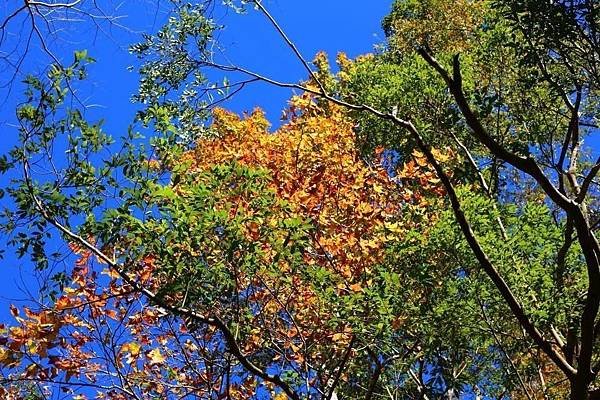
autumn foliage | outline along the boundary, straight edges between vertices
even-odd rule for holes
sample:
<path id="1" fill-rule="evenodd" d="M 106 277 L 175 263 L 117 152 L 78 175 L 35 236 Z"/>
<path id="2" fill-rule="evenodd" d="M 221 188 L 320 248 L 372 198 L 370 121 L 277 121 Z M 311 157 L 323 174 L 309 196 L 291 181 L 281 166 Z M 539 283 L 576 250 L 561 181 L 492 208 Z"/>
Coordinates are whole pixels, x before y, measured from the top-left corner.
<path id="1" fill-rule="evenodd" d="M 404 232 L 416 224 L 402 217 L 415 209 L 424 209 L 443 192 L 420 154 L 393 169 L 392 175 L 381 166 L 381 149 L 369 160 L 361 160 L 354 141 L 353 124 L 339 107 L 315 102 L 310 96 L 293 97 L 283 125 L 273 133 L 260 109 L 243 118 L 221 109 L 214 110 L 212 129 L 216 136 L 204 139 L 173 161 L 148 160 L 148 170 L 171 170 L 171 182 L 147 195 L 148 205 L 162 210 L 157 215 L 128 226 L 119 238 L 97 244 L 102 251 L 124 261 L 122 271 L 111 269 L 79 242 L 70 245 L 78 257 L 68 285 L 54 303 L 33 308 L 11 309 L 17 324 L 1 327 L 0 358 L 3 373 L 10 383 L 0 390 L 3 399 L 23 399 L 32 394 L 60 397 L 63 393 L 75 399 L 184 398 L 252 398 L 260 393 L 283 397 L 282 388 L 248 370 L 248 363 L 269 373 L 283 374 L 285 383 L 302 393 L 326 390 L 327 382 L 337 376 L 344 381 L 348 377 L 336 370 L 339 360 L 356 351 L 355 344 L 376 333 L 364 327 L 380 321 L 388 329 L 399 329 L 403 319 L 396 309 L 384 318 L 369 305 L 370 298 L 382 290 L 376 267 L 385 259 L 387 242 L 401 239 Z M 148 301 L 136 288 L 147 287 L 169 305 L 187 307 L 207 317 L 223 321 L 223 326 L 199 323 L 182 315 L 173 315 Z M 135 244 L 127 230 L 141 238 Z M 427 225 L 427 216 L 418 223 Z"/>
<path id="2" fill-rule="evenodd" d="M 73 19 L 55 16 L 81 12 L 81 2 L 26 1 L 4 16 L 0 44 L 16 45 L 14 69 L 26 73 L 30 39 L 4 30 L 23 22 L 53 62 L 37 76 L 23 76 L 24 92 L 16 108 L 15 145 L 0 157 L 0 173 L 6 181 L 0 189 L 0 233 L 6 235 L 6 262 L 27 264 L 26 287 L 37 277 L 41 285 L 9 308 L 8 320 L 0 324 L 0 399 L 270 399 L 281 400 L 494 398 L 591 400 L 600 398 L 600 245 L 597 235 L 600 224 L 600 161 L 597 142 L 600 96 L 600 14 L 595 0 L 394 0 L 382 26 L 385 37 L 372 53 L 350 59 L 341 52 L 334 68 L 323 51 L 311 62 L 299 50 L 306 45 L 260 0 L 180 2 L 159 7 L 164 24 L 129 47 L 140 83 L 131 97 L 136 112 L 128 129 L 105 130 L 102 120 L 90 121 L 81 95 L 91 58 L 85 50 L 75 51 L 70 65 L 62 51 L 52 54 L 43 32 L 60 39 L 62 30 L 53 21 L 70 26 Z M 230 13 L 258 13 L 281 45 L 260 48 L 256 54 L 269 64 L 268 50 L 278 48 L 309 73 L 305 81 L 290 81 L 285 73 L 276 78 L 234 63 L 220 39 Z M 239 115 L 215 107 L 255 83 L 296 91 L 275 130 L 260 110 Z M 118 18 L 92 13 L 89 20 L 118 25 Z M 304 22 L 292 11 L 289 22 Z"/>

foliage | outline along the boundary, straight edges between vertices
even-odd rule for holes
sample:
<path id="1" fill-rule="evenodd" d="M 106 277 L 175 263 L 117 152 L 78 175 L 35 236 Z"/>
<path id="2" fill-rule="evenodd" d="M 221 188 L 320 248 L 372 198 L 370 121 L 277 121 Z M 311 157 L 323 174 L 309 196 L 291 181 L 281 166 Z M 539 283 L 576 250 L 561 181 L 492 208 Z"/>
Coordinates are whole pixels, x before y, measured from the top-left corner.
<path id="1" fill-rule="evenodd" d="M 338 71 L 332 73 L 324 55 L 318 55 L 314 65 L 331 93 L 345 102 L 372 107 L 378 112 L 364 112 L 360 106 L 354 108 L 360 146 L 366 157 L 376 145 L 396 150 L 401 156 L 418 149 L 425 151 L 429 144 L 453 146 L 464 160 L 435 170 L 440 177 L 447 173 L 459 182 L 446 181 L 443 187 L 458 194 L 451 202 L 452 213 L 440 219 L 439 231 L 434 230 L 431 236 L 420 233 L 408 256 L 434 268 L 446 278 L 457 274 L 463 276 L 459 283 L 449 282 L 454 291 L 464 294 L 465 303 L 452 303 L 452 292 L 442 290 L 444 317 L 424 326 L 443 326 L 454 334 L 430 346 L 433 355 L 442 348 L 479 353 L 481 348 L 493 349 L 490 359 L 481 359 L 483 365 L 504 365 L 504 376 L 494 376 L 479 368 L 478 386 L 493 382 L 483 393 L 510 393 L 528 398 L 542 396 L 585 398 L 590 394 L 576 392 L 592 383 L 597 375 L 582 368 L 574 347 L 589 339 L 586 358 L 597 360 L 597 340 L 583 338 L 583 325 L 596 319 L 594 287 L 597 256 L 586 256 L 586 246 L 598 250 L 596 238 L 585 244 L 571 235 L 589 236 L 596 222 L 597 192 L 580 186 L 583 181 L 593 180 L 598 168 L 580 149 L 584 136 L 596 133 L 597 96 L 596 71 L 592 55 L 597 53 L 597 10 L 588 2 L 468 1 L 462 2 L 397 0 L 382 25 L 389 41 L 379 53 L 350 60 L 342 54 L 337 57 Z M 513 340 L 528 322 L 549 336 L 550 347 L 584 370 L 566 386 L 564 377 L 546 357 L 552 350 L 532 355 L 532 350 Z M 510 303 L 514 299 L 512 312 L 527 323 L 518 325 L 501 317 L 503 304 Z M 464 338 L 458 333 L 453 321 L 479 321 L 466 329 Z M 581 204 L 579 211 L 568 207 L 555 193 Z M 501 298 L 487 279 L 491 277 L 497 289 L 509 288 L 510 293 Z M 406 253 L 400 245 L 390 258 L 402 260 Z M 465 358 L 457 357 L 447 364 L 457 366 Z M 452 388 L 456 394 L 469 391 L 459 385 Z M 443 371 L 444 361 L 431 362 Z M 447 380 L 454 375 L 450 369 L 443 374 Z M 415 130 L 403 123 L 398 119 L 410 121 Z M 426 316 L 422 308 L 412 314 Z M 574 228 L 573 219 L 579 219 L 579 227 Z M 464 364 L 477 366 L 477 359 Z M 486 330 L 480 332 L 482 317 Z M 466 191 L 478 194 L 465 197 Z M 519 163 L 524 159 L 531 167 Z M 441 252 L 449 257 L 436 257 Z M 427 159 L 435 163 L 435 155 Z M 402 270 L 410 270 L 413 262 Z"/>
<path id="2" fill-rule="evenodd" d="M 90 384 L 97 389 L 99 398 L 120 398 L 124 396 L 207 396 L 222 392 L 242 398 L 282 389 L 254 375 L 236 355 L 266 371 L 281 371 L 284 381 L 300 393 L 324 393 L 344 353 L 375 345 L 379 336 L 396 336 L 405 312 L 388 285 L 398 279 L 380 267 L 388 242 L 396 240 L 411 226 L 426 225 L 433 216 L 425 212 L 444 193 L 419 154 L 395 181 L 381 166 L 362 163 L 355 146 L 352 124 L 338 106 L 321 109 L 308 95 L 292 99 L 286 124 L 272 134 L 262 113 L 258 110 L 244 119 L 216 108 L 211 129 L 217 137 L 201 139 L 189 150 L 165 138 L 154 140 L 156 158 L 144 158 L 143 149 L 124 151 L 110 164 L 122 170 L 129 183 L 105 175 L 103 169 L 83 168 L 101 147 L 93 144 L 104 135 L 98 127 L 90 137 L 87 124 L 72 125 L 73 111 L 46 128 L 49 118 L 39 120 L 40 130 L 54 134 L 46 140 L 24 125 L 24 132 L 39 142 L 16 153 L 14 161 L 30 171 L 29 159 L 56 143 L 65 125 L 74 130 L 68 138 L 73 158 L 61 173 L 67 176 L 86 170 L 52 192 L 26 175 L 10 193 L 17 199 L 34 195 L 35 202 L 16 203 L 31 215 L 33 224 L 47 224 L 48 215 L 65 228 L 62 233 L 80 257 L 51 300 L 38 308 L 12 309 L 18 325 L 5 329 L 1 358 L 9 381 L 46 380 L 81 396 Z M 165 313 L 164 306 L 188 309 L 224 325 L 202 325 L 182 313 Z M 117 208 L 99 200 L 101 194 L 119 189 Z M 58 114 L 61 97 L 41 95 L 40 110 L 50 102 Z M 76 240 L 81 236 L 117 264 L 112 264 Z M 4 394 L 18 397 L 23 385 L 6 386 Z M 75 233 L 68 234 L 78 215 L 88 215 Z M 156 297 L 143 300 L 137 287 L 152 291 Z M 420 213 L 419 219 L 404 220 L 403 213 Z M 57 395 L 51 386 L 43 388 L 44 396 Z M 24 121 L 39 121 L 23 111 Z M 236 350 L 223 337 L 232 335 Z M 65 188 L 77 182 L 77 193 Z"/>
<path id="3" fill-rule="evenodd" d="M 46 80 L 30 78 L 26 102 L 19 109 L 21 144 L 2 160 L 2 169 L 21 168 L 24 173 L 6 190 L 15 205 L 3 212 L 4 226 L 20 256 L 30 255 L 38 270 L 46 270 L 63 256 L 75 266 L 53 276 L 39 304 L 10 309 L 17 323 L 0 328 L 0 363 L 5 385 L 0 394 L 17 399 L 30 397 L 162 398 L 416 398 L 476 397 L 585 400 L 597 398 L 600 247 L 596 238 L 598 194 L 596 176 L 600 168 L 582 149 L 583 138 L 597 132 L 598 11 L 591 1 L 396 1 L 382 23 L 388 40 L 378 53 L 350 59 L 340 53 L 334 70 L 323 53 L 317 54 L 306 83 L 281 84 L 242 68 L 216 64 L 210 51 L 217 26 L 208 15 L 209 3 L 175 3 L 174 15 L 156 35 L 148 35 L 130 50 L 142 60 L 140 90 L 133 98 L 143 106 L 128 134 L 116 142 L 66 101 L 70 87 L 85 76 L 86 52 L 79 52 L 70 68 L 53 68 Z M 273 132 L 260 109 L 242 117 L 211 105 L 227 97 L 236 84 L 207 82 L 204 67 L 248 75 L 237 86 L 259 80 L 305 90 L 291 99 L 281 126 Z M 53 232 L 58 232 L 71 251 L 52 252 Z M 227 2 L 239 13 L 250 3 L 271 18 L 261 2 Z M 55 164 L 58 151 L 68 156 Z M 150 132 L 150 141 L 136 132 Z"/>

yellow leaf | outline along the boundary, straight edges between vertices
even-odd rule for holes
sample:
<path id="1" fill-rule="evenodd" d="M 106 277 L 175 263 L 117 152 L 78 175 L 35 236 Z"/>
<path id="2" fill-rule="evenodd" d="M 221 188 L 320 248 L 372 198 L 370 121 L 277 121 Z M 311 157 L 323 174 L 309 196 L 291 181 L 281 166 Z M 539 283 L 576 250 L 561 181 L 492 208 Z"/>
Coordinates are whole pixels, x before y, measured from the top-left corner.
<path id="1" fill-rule="evenodd" d="M 113 279 L 121 278 L 117 271 L 112 268 L 104 268 L 101 272 L 101 274 L 106 275 Z"/>
<path id="2" fill-rule="evenodd" d="M 8 359 L 9 360 L 10 358 L 10 353 L 8 349 L 3 347 L 0 347 L 0 364 L 4 364 L 5 365 Z"/>
<path id="3" fill-rule="evenodd" d="M 121 351 L 122 353 L 129 352 L 132 356 L 137 357 L 140 353 L 141 349 L 141 345 L 139 343 L 135 342 L 130 342 L 125 344 L 121 347 Z"/>
<path id="4" fill-rule="evenodd" d="M 158 365 L 163 364 L 166 360 L 167 359 L 163 356 L 158 348 L 154 348 L 156 349 L 151 350 L 147 355 L 150 361 L 150 365 Z"/>
<path id="5" fill-rule="evenodd" d="M 332 336 L 332 341 L 337 343 L 343 341 L 345 338 L 345 334 L 343 333 L 337 333 Z"/>

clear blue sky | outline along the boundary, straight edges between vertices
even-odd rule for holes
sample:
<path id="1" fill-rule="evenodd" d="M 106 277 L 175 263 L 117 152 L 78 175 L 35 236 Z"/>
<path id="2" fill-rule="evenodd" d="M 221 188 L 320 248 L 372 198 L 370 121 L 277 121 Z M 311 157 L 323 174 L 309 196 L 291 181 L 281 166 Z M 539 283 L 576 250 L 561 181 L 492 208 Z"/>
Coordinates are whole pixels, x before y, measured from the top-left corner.
<path id="1" fill-rule="evenodd" d="M 129 0 L 121 3 L 109 1 L 103 3 L 107 12 L 120 3 L 114 14 L 121 17 L 117 22 L 129 29 L 103 24 L 101 30 L 96 29 L 89 21 L 75 22 L 65 25 L 59 36 L 45 38 L 56 56 L 67 63 L 72 59 L 73 50 L 87 49 L 97 62 L 89 68 L 90 76 L 82 90 L 81 98 L 88 107 L 87 117 L 91 119 L 104 118 L 106 131 L 115 137 L 122 136 L 131 121 L 136 109 L 129 99 L 137 87 L 137 74 L 126 69 L 136 61 L 127 52 L 128 45 L 139 40 L 142 32 L 154 32 L 164 20 L 168 2 L 162 1 L 157 9 L 153 0 Z M 345 51 L 350 57 L 373 51 L 373 46 L 384 41 L 379 22 L 390 9 L 391 0 L 373 0 L 368 2 L 356 0 L 264 0 L 266 6 L 309 60 L 320 50 L 327 51 L 333 61 L 338 51 Z M 216 13 L 220 23 L 228 26 L 219 38 L 227 56 L 232 62 L 273 78 L 293 82 L 306 78 L 306 71 L 282 41 L 268 21 L 259 12 L 251 10 L 245 15 L 237 15 L 219 8 Z M 0 127 L 2 131 L 0 154 L 5 153 L 17 141 L 15 107 L 23 98 L 21 81 L 27 73 L 39 73 L 48 64 L 48 58 L 43 56 L 39 40 L 34 37 L 13 85 L 0 87 L 0 110 Z M 10 321 L 8 303 L 31 297 L 40 282 L 33 280 L 26 260 L 17 260 L 8 248 L 6 257 L 0 263 L 2 282 L 0 286 L 0 322 Z M 276 125 L 291 91 L 257 83 L 236 96 L 224 106 L 238 112 L 249 111 L 258 106 L 266 110 L 268 118 Z M 29 34 L 26 16 L 12 20 L 6 29 L 2 51 L 12 46 L 19 51 L 23 50 Z M 0 22 L 22 3 L 9 0 L 0 5 Z M 0 85 L 12 80 L 14 69 L 2 67 L 0 71 Z M 4 186 L 9 176 L 1 176 L 0 185 Z M 0 246 L 4 249 L 6 238 L 1 237 Z M 32 288 L 31 295 L 21 290 L 28 287 Z"/>

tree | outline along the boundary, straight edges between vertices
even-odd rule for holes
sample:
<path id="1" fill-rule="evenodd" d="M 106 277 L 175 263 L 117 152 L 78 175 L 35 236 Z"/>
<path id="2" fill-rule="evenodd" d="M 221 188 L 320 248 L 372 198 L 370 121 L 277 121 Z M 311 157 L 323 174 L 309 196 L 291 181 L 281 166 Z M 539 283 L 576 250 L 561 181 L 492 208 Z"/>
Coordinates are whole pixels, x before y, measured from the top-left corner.
<path id="1" fill-rule="evenodd" d="M 308 71 L 307 83 L 282 83 L 235 65 L 219 64 L 208 51 L 214 27 L 202 6 L 182 5 L 156 37 L 149 36 L 131 50 L 145 59 L 138 99 L 145 105 L 138 122 L 155 132 L 150 150 L 140 146 L 134 130 L 122 141 L 123 147 L 104 160 L 97 156 L 112 144 L 97 124 L 88 124 L 77 111 L 62 108 L 66 81 L 83 74 L 86 55 L 80 52 L 73 67 L 52 70 L 49 85 L 31 78 L 28 103 L 19 110 L 23 146 L 13 152 L 7 166 L 23 166 L 24 176 L 10 191 L 18 210 L 7 218 L 28 225 L 7 225 L 24 255 L 30 250 L 40 269 L 47 266 L 45 231 L 53 226 L 80 256 L 71 279 L 59 276 L 47 308 L 14 312 L 20 326 L 8 328 L 0 356 L 14 395 L 47 395 L 42 387 L 22 383 L 50 381 L 67 391 L 92 385 L 108 398 L 185 396 L 248 398 L 264 396 L 298 398 L 368 397 L 437 398 L 473 394 L 499 397 L 592 399 L 597 397 L 600 248 L 595 234 L 599 159 L 593 162 L 582 149 L 582 138 L 596 131 L 597 106 L 598 12 L 593 1 L 398 1 L 383 22 L 388 41 L 382 52 L 351 60 L 340 54 L 337 73 L 331 72 L 325 54 L 317 55 L 312 68 L 261 2 L 253 2 Z M 306 94 L 292 99 L 284 125 L 273 134 L 259 111 L 242 119 L 217 108 L 207 129 L 200 126 L 206 91 L 198 90 L 205 78 L 198 71 L 212 67 L 243 79 L 210 88 L 233 91 L 255 80 L 302 90 Z M 47 182 L 34 178 L 34 163 L 46 163 L 61 134 L 68 138 L 68 164 Z M 109 283 L 94 274 L 94 259 L 108 266 Z M 111 367 L 103 369 L 91 361 L 99 357 Z M 142 385 L 140 371 L 152 376 Z"/>
<path id="2" fill-rule="evenodd" d="M 398 221 L 401 203 L 406 209 L 425 209 L 425 196 L 439 197 L 439 188 L 420 155 L 403 177 L 406 186 L 398 186 L 381 167 L 364 165 L 357 156 L 350 122 L 338 106 L 322 109 L 307 96 L 292 99 L 288 122 L 275 133 L 268 133 L 268 123 L 258 110 L 243 120 L 220 109 L 214 110 L 212 127 L 215 137 L 203 139 L 188 151 L 176 142 L 159 149 L 156 158 L 132 158 L 132 154 L 106 162 L 122 166 L 132 184 L 102 179 L 105 169 L 91 170 L 83 160 L 74 162 L 61 185 L 84 188 L 72 196 L 57 194 L 56 189 L 37 187 L 30 174 L 35 153 L 48 151 L 49 137 L 34 138 L 18 155 L 26 171 L 22 189 L 30 212 L 41 215 L 34 223 L 54 225 L 71 244 L 71 249 L 80 255 L 68 284 L 57 293 L 51 307 L 12 312 L 20 325 L 7 330 L 1 360 L 8 373 L 7 382 L 48 381 L 65 387 L 65 391 L 93 386 L 108 398 L 156 396 L 212 396 L 253 397 L 258 383 L 270 391 L 298 399 L 303 394 L 331 396 L 347 367 L 339 363 L 362 346 L 376 346 L 378 337 L 398 335 L 389 329 L 401 326 L 401 303 L 391 294 L 389 284 L 400 285 L 393 273 L 377 267 L 384 255 L 384 245 L 409 226 Z M 93 193 L 84 192 L 90 203 L 82 205 L 82 190 L 89 190 L 93 178 L 103 187 L 97 193 L 111 192 L 109 185 L 123 187 L 120 199 L 127 207 L 109 208 L 99 217 L 90 216 L 75 234 L 67 224 L 76 208 L 82 211 L 94 206 Z M 60 134 L 37 113 L 54 105 L 63 89 L 41 96 L 37 109 L 21 109 L 25 136 L 39 129 L 49 136 Z M 80 124 L 81 140 L 70 139 L 82 154 L 102 149 L 109 139 L 70 111 L 58 127 Z M 4 395 L 20 396 L 23 385 L 8 386 Z M 108 267 L 102 271 L 110 280 L 102 279 L 95 267 L 98 263 Z M 407 189 L 412 178 L 419 181 L 419 191 Z M 169 183 L 161 183 L 160 176 L 168 170 Z M 55 394 L 50 389 L 41 389 L 45 397 Z M 63 216 L 57 215 L 58 207 L 67 210 Z"/>

